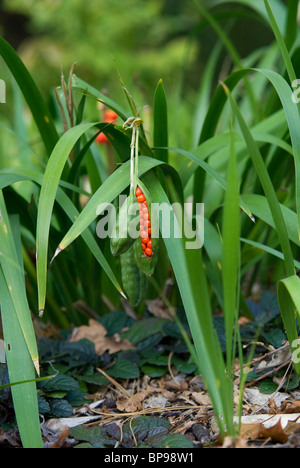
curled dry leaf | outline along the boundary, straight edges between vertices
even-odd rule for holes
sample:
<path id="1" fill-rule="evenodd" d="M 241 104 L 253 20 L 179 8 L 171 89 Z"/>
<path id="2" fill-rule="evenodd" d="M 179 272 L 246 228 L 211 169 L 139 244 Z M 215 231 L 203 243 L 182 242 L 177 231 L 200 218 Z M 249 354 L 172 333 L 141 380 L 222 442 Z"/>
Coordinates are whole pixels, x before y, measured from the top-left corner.
<path id="1" fill-rule="evenodd" d="M 207 394 L 208 393 L 202 392 L 192 392 L 188 390 L 186 390 L 177 394 L 177 399 L 180 399 L 185 401 L 191 405 L 194 406 L 198 406 L 211 407 L 212 405 L 211 400 Z"/>
<path id="2" fill-rule="evenodd" d="M 117 409 L 120 411 L 129 412 L 133 412 L 141 410 L 143 408 L 143 404 L 144 399 L 148 396 L 149 392 L 148 390 L 137 393 L 129 398 L 123 397 L 118 398 L 117 405 Z"/>
<path id="3" fill-rule="evenodd" d="M 285 414 L 280 414 L 273 416 L 265 415 L 261 415 L 243 416 L 242 419 L 241 432 L 241 436 L 250 440 L 271 440 L 277 443 L 286 443 L 290 435 L 300 433 L 300 414 L 295 414 L 291 415 Z"/>
<path id="4" fill-rule="evenodd" d="M 282 427 L 281 420 L 279 420 L 275 425 L 270 427 L 266 427 L 263 423 L 256 423 L 252 424 L 242 425 L 241 430 L 241 435 L 246 438 L 252 440 L 265 440 L 269 439 L 273 441 L 273 442 L 284 443 L 288 440 L 289 435 Z"/>
<path id="5" fill-rule="evenodd" d="M 131 349 L 135 349 L 135 346 L 126 339 L 122 340 L 118 337 L 111 338 L 106 336 L 107 332 L 104 326 L 95 320 L 90 318 L 88 326 L 84 325 L 74 329 L 71 337 L 70 342 L 74 342 L 78 341 L 82 339 L 87 339 L 94 343 L 95 347 L 95 352 L 99 355 L 101 355 L 107 351 L 111 354 L 121 351 Z"/>
<path id="6" fill-rule="evenodd" d="M 300 413 L 300 401 L 298 400 L 291 403 L 285 402 L 284 402 L 281 409 L 282 409 L 282 412 L 287 414 Z"/>
<path id="7" fill-rule="evenodd" d="M 212 406 L 211 400 L 207 393 L 203 392 L 192 392 L 191 395 L 193 399 L 197 404 L 210 407 L 211 406 Z"/>

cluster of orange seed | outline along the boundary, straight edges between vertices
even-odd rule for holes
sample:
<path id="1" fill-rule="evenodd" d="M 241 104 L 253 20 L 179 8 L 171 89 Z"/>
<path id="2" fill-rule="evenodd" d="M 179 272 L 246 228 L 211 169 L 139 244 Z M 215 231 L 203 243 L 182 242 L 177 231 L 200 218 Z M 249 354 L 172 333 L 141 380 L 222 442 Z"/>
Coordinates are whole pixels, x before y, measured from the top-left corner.
<path id="1" fill-rule="evenodd" d="M 146 256 L 151 259 L 153 252 L 152 248 L 151 229 L 151 223 L 146 199 L 140 187 L 136 187 L 136 197 L 139 205 L 140 227 L 140 232 L 143 251 Z"/>

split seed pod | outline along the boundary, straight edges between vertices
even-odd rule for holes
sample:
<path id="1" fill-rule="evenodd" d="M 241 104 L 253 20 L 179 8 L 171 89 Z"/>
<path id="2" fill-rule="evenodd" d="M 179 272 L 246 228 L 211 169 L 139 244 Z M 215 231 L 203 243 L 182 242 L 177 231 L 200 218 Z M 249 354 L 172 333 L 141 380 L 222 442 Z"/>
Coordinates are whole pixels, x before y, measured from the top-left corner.
<path id="1" fill-rule="evenodd" d="M 136 218 L 136 214 L 132 213 L 131 207 L 136 201 L 133 188 L 132 188 L 129 195 L 126 200 L 121 207 L 117 216 L 116 223 L 113 230 L 110 241 L 111 251 L 114 256 L 120 255 L 126 252 L 132 246 L 136 239 L 130 235 L 129 230 L 130 223 Z"/>
<path id="2" fill-rule="evenodd" d="M 139 179 L 136 190 L 136 195 L 139 205 L 140 227 L 140 238 L 136 241 L 134 245 L 135 261 L 138 266 L 145 275 L 150 276 L 154 271 L 158 256 L 158 247 L 159 239 L 157 235 L 158 231 L 158 219 L 155 211 L 151 209 L 151 202 L 150 193 L 144 185 Z"/>
<path id="3" fill-rule="evenodd" d="M 131 246 L 124 254 L 120 255 L 121 272 L 123 289 L 128 299 L 133 307 L 137 307 L 142 301 L 146 295 L 147 291 L 148 284 L 148 280 L 146 276 L 138 267 L 135 262 L 134 246 Z"/>

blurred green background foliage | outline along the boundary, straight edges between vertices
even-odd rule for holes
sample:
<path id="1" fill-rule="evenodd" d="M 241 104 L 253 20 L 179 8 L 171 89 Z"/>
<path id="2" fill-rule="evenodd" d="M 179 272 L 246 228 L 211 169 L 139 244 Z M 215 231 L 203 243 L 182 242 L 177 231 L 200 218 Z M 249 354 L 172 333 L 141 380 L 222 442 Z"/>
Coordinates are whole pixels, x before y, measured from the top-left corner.
<path id="1" fill-rule="evenodd" d="M 74 62 L 78 63 L 77 71 L 84 80 L 94 83 L 98 88 L 113 89 L 118 81 L 117 68 L 125 80 L 135 84 L 143 92 L 147 93 L 147 88 L 157 82 L 161 77 L 170 83 L 177 78 L 186 62 L 195 62 L 199 51 L 196 43 L 188 43 L 187 38 L 198 22 L 198 17 L 193 18 L 194 7 L 190 2 L 149 0 L 145 1 L 129 0 L 120 1 L 78 0 L 4 0 L 2 4 L 0 31 L 18 50 L 34 77 L 38 77 L 39 85 L 45 89 L 56 85 L 62 68 L 66 74 Z"/>
<path id="2" fill-rule="evenodd" d="M 142 106 L 148 103 L 158 80 L 162 78 L 167 89 L 175 93 L 184 92 L 193 100 L 193 91 L 197 92 L 201 76 L 206 63 L 217 41 L 216 33 L 202 21 L 192 1 L 188 0 L 88 0 L 1 0 L 0 5 L 0 32 L 16 49 L 44 92 L 58 85 L 61 69 L 66 75 L 72 64 L 77 61 L 76 71 L 80 77 L 100 89 L 107 89 L 110 94 L 121 93 L 118 78 L 118 70 L 128 87 L 143 96 Z M 216 15 L 238 48 L 241 56 L 245 56 L 258 47 L 269 43 L 272 39 L 272 34 L 261 21 L 257 22 L 256 11 L 247 9 L 237 9 L 233 2 L 232 7 L 219 1 L 210 0 L 202 3 L 209 8 L 216 4 Z M 219 72 L 230 65 L 223 62 L 225 55 L 220 55 Z M 255 36 L 252 32 L 255 23 Z M 235 12 L 235 20 L 231 17 Z"/>
<path id="3" fill-rule="evenodd" d="M 192 0 L 85 0 L 0 0 L 0 33 L 16 50 L 25 64 L 49 105 L 56 123 L 60 123 L 60 114 L 53 90 L 60 86 L 62 72 L 67 82 L 70 69 L 76 62 L 75 74 L 125 107 L 127 103 L 119 79 L 118 72 L 133 97 L 145 122 L 146 129 L 151 133 L 153 93 L 159 79 L 162 79 L 168 100 L 169 118 L 169 144 L 174 147 L 181 146 L 192 148 L 198 143 L 200 123 L 206 112 L 206 103 L 202 101 L 203 77 L 221 39 L 201 14 Z M 261 15 L 262 5 L 259 1 L 244 0 L 237 5 L 234 1 L 230 3 L 224 0 L 209 0 L 201 2 L 213 15 L 234 45 L 240 57 L 246 60 L 255 51 L 272 43 L 273 35 L 267 20 L 263 20 Z M 21 95 L 10 73 L 0 58 L 0 77 L 6 81 L 9 95 L 13 97 L 2 110 L 2 123 L 16 122 L 15 130 L 25 140 L 31 116 L 24 113 L 21 129 L 18 111 L 25 113 Z M 203 95 L 212 95 L 220 80 L 225 78 L 235 67 L 224 44 L 219 49 L 213 71 Z M 7 156 L 11 162 L 18 164 L 21 148 L 9 140 L 9 135 L 5 135 L 5 147 L 11 149 Z M 86 114 L 90 120 L 100 120 L 99 112 L 95 101 L 89 98 L 86 107 Z M 285 21 L 278 0 L 275 12 L 279 21 Z M 1 166 L 5 167 L 5 161 L 1 161 Z"/>

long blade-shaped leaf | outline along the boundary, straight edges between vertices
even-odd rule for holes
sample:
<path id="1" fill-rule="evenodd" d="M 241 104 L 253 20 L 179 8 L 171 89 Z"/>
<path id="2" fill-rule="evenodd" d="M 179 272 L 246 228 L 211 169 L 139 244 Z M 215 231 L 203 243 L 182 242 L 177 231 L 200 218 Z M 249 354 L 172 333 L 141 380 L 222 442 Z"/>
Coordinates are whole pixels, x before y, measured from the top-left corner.
<path id="1" fill-rule="evenodd" d="M 211 307 L 207 284 L 203 266 L 202 254 L 200 249 L 185 249 L 183 238 L 179 237 L 180 229 L 173 207 L 160 184 L 153 174 L 148 174 L 142 180 L 151 192 L 154 201 L 161 206 L 170 206 L 170 217 L 164 217 L 163 214 L 159 217 L 160 229 L 162 233 L 166 232 L 165 224 L 171 228 L 170 235 L 163 238 L 168 253 L 184 305 L 198 358 L 199 369 L 207 386 L 215 408 L 215 412 L 217 419 L 221 412 L 224 418 L 223 424 L 219 419 L 221 432 L 224 431 L 224 422 L 226 423 L 228 432 L 233 433 L 232 423 L 233 417 L 231 410 L 233 404 L 228 402 L 233 399 L 230 382 L 227 378 L 222 354 L 214 332 Z"/>
<path id="2" fill-rule="evenodd" d="M 45 302 L 48 254 L 49 235 L 52 213 L 58 187 L 59 183 L 64 167 L 74 145 L 83 134 L 95 124 L 89 123 L 76 126 L 72 128 L 62 136 L 56 145 L 49 159 L 44 176 L 38 206 L 37 233 L 36 245 L 38 286 L 39 306 L 40 313 L 43 313 Z"/>
<path id="3" fill-rule="evenodd" d="M 79 92 L 81 95 L 85 95 L 88 98 L 92 98 L 100 101 L 113 110 L 125 121 L 129 116 L 126 111 L 122 108 L 114 101 L 89 84 L 73 74 L 72 81 L 72 88 L 75 92 Z"/>
<path id="4" fill-rule="evenodd" d="M 290 50 L 293 45 L 295 41 L 297 36 L 298 22 L 298 16 L 299 0 L 288 0 L 287 15 L 286 25 L 285 32 L 285 42 L 288 50 Z"/>
<path id="5" fill-rule="evenodd" d="M 20 266 L 12 231 L 8 216 L 2 191 L 0 191 L 0 249 L 0 263 L 7 286 L 10 294 L 11 300 L 14 306 L 23 335 L 30 355 L 37 371 L 39 374 L 39 363 L 37 345 L 26 295 L 23 269 Z"/>
<path id="6" fill-rule="evenodd" d="M 179 148 L 170 148 L 173 150 L 185 156 L 193 161 L 199 166 L 209 175 L 216 180 L 221 187 L 225 190 L 227 189 L 227 182 L 221 174 L 216 170 L 203 160 L 193 153 Z M 252 214 L 246 205 L 241 200 L 240 205 L 240 206 L 247 215 L 252 219 Z M 227 137 L 226 136 L 228 142 L 228 135 Z"/>
<path id="7" fill-rule="evenodd" d="M 62 240 L 59 245 L 57 252 L 58 253 L 63 250 L 77 238 L 97 217 L 97 209 L 100 204 L 109 204 L 124 190 L 129 186 L 130 180 L 130 162 L 127 162 L 120 167 L 107 179 L 104 182 L 98 190 L 92 197 L 78 217 L 73 225 Z M 151 169 L 163 163 L 162 162 L 145 156 L 139 157 L 139 174 L 140 176 Z"/>
<path id="8" fill-rule="evenodd" d="M 237 4 L 252 9 L 257 12 L 266 23 L 268 23 L 268 17 L 265 10 L 263 2 L 260 0 L 233 0 L 231 3 Z M 272 0 L 272 7 L 281 31 L 283 32 L 285 28 L 286 22 L 286 12 L 287 8 L 286 7 L 281 0 Z M 214 6 L 217 5 L 228 4 L 228 0 L 214 0 L 213 2 Z M 291 0 L 292 3 L 295 0 Z"/>
<path id="9" fill-rule="evenodd" d="M 262 220 L 270 226 L 275 229 L 276 228 L 268 202 L 265 196 L 254 194 L 243 194 L 241 197 L 254 214 L 254 216 Z M 287 227 L 288 233 L 289 238 L 295 245 L 300 246 L 300 242 L 298 237 L 297 222 L 297 216 L 295 212 L 291 210 L 287 207 L 281 204 L 280 207 Z"/>
<path id="10" fill-rule="evenodd" d="M 296 309 L 299 319 L 300 315 L 300 277 L 294 275 L 279 281 L 278 286 L 278 299 L 281 312 L 284 322 L 289 327 L 286 329 L 288 337 L 290 337 L 289 341 L 292 352 L 295 347 L 295 342 L 299 347 L 299 342 L 297 334 L 297 329 L 295 332 L 295 327 L 294 323 L 290 321 L 289 317 L 295 314 Z M 297 374 L 300 375 L 300 361 L 294 360 L 294 364 Z"/>
<path id="11" fill-rule="evenodd" d="M 240 234 L 239 186 L 238 171 L 237 165 L 233 134 L 230 138 L 230 151 L 227 178 L 227 188 L 225 196 L 225 203 L 223 219 L 223 245 L 222 268 L 224 306 L 226 341 L 227 369 L 230 370 L 233 360 L 232 351 L 234 323 L 237 319 L 238 313 L 237 309 L 238 303 L 238 291 L 239 275 L 238 277 L 240 244 L 239 238 Z"/>
<path id="12" fill-rule="evenodd" d="M 25 167 L 13 167 L 0 172 L 1 178 L 0 189 L 10 185 L 15 182 L 27 180 L 30 180 L 42 186 L 43 177 L 42 173 L 33 169 Z M 82 234 L 83 239 L 113 284 L 120 293 L 123 294 L 121 287 L 116 278 L 110 266 L 89 229 L 87 229 Z M 61 187 L 58 187 L 56 199 L 59 204 L 73 223 L 78 218 L 79 214 L 77 209 L 66 194 L 64 192 Z M 73 190 L 77 189 L 73 186 L 69 187 Z M 60 185 L 64 185 L 63 180 Z"/>
<path id="13" fill-rule="evenodd" d="M 35 378 L 35 370 L 32 360 L 19 320 L 2 268 L 0 266 L 0 286 L 1 314 L 5 345 L 6 358 L 10 380 L 16 418 L 22 442 L 24 448 L 43 448 L 43 443 L 41 435 L 37 397 Z M 18 234 L 20 244 L 20 239 L 18 225 L 18 220 L 13 218 L 9 220 L 13 225 L 13 230 L 15 234 L 15 240 Z M 18 253 L 20 268 L 22 268 L 22 258 Z M 16 382 L 23 382 L 28 381 L 25 383 L 20 383 L 17 385 L 12 385 Z M 29 322 L 31 320 L 29 314 Z"/>
<path id="14" fill-rule="evenodd" d="M 226 93 L 228 93 L 229 99 L 234 113 L 237 119 L 249 150 L 253 164 L 255 168 L 266 196 L 274 221 L 279 239 L 285 258 L 287 274 L 289 275 L 294 273 L 293 256 L 283 215 L 274 188 L 258 146 L 253 137 L 243 117 L 240 112 L 237 104 L 227 88 Z"/>
<path id="15" fill-rule="evenodd" d="M 263 253 L 264 252 L 271 255 L 284 261 L 284 257 L 282 253 L 275 249 L 264 244 L 247 239 L 243 238 L 241 238 L 241 242 L 250 245 L 254 247 L 258 250 Z M 294 260 L 294 265 L 296 269 L 300 270 L 300 262 L 296 260 Z"/>
<path id="16" fill-rule="evenodd" d="M 258 69 L 243 69 L 232 74 L 226 79 L 224 83 L 227 88 L 232 91 L 245 74 L 254 73 L 261 73 L 265 75 L 272 84 L 275 89 L 282 104 L 285 113 L 286 119 L 290 133 L 294 155 L 295 171 L 296 197 L 296 204 L 298 219 L 298 233 L 300 239 L 300 134 L 299 130 L 300 126 L 300 117 L 298 109 L 292 99 L 292 92 L 290 87 L 284 78 L 277 73 L 270 70 Z M 220 86 L 214 96 L 211 103 L 210 108 L 207 114 L 201 135 L 201 143 L 210 138 L 214 134 L 217 124 L 227 99 L 226 94 Z"/>
<path id="17" fill-rule="evenodd" d="M 163 84 L 161 79 L 157 86 L 154 97 L 154 118 L 153 139 L 154 147 L 158 147 L 155 150 L 155 154 L 157 158 L 165 162 L 168 162 L 168 150 L 163 148 L 168 146 L 168 126 L 167 103 Z"/>
<path id="18" fill-rule="evenodd" d="M 294 156 L 295 174 L 296 198 L 296 206 L 298 221 L 297 219 L 298 227 L 298 235 L 300 240 L 300 134 L 299 130 L 300 126 L 300 117 L 298 108 L 292 100 L 291 93 L 291 89 L 287 82 L 278 74 L 269 70 L 261 70 L 262 73 L 270 80 L 277 92 L 285 112 L 290 134 Z"/>
<path id="19" fill-rule="evenodd" d="M 265 5 L 268 16 L 275 36 L 284 61 L 287 72 L 289 76 L 290 81 L 292 82 L 297 79 L 293 66 L 292 62 L 290 58 L 288 50 L 283 37 L 278 26 L 275 18 L 269 4 L 268 0 L 264 0 Z M 299 3 L 295 0 L 294 3 Z M 297 10 L 296 15 L 297 17 Z"/>
<path id="20" fill-rule="evenodd" d="M 40 133 L 48 154 L 50 154 L 58 139 L 58 135 L 55 128 L 52 117 L 40 93 L 29 72 L 15 51 L 4 39 L 0 37 L 0 53 L 10 70 L 18 84 L 28 104 Z"/>
<path id="21" fill-rule="evenodd" d="M 282 211 L 273 186 L 259 149 L 248 128 L 246 123 L 243 118 L 235 101 L 230 92 L 226 90 L 234 113 L 237 119 L 248 146 L 252 161 L 266 196 L 274 222 L 280 243 L 284 256 L 287 276 L 294 276 L 295 270 L 293 256 L 286 226 Z M 282 317 L 290 345 L 297 339 L 297 332 L 294 313 L 292 307 L 287 307 Z"/>

